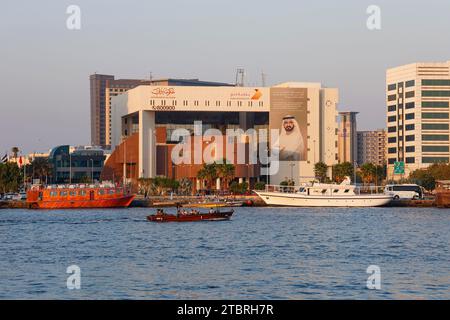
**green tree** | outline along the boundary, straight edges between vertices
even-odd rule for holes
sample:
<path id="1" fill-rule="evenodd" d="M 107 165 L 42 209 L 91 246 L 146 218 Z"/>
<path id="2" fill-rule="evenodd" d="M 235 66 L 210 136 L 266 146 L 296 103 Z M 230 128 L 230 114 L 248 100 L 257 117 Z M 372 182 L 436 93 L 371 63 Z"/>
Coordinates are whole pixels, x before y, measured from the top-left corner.
<path id="1" fill-rule="evenodd" d="M 216 164 L 217 175 L 221 178 L 221 183 L 225 190 L 228 190 L 230 181 L 234 179 L 235 175 L 235 166 L 230 163 L 229 164 L 225 158 L 220 164 Z"/>
<path id="2" fill-rule="evenodd" d="M 340 184 L 347 176 L 351 179 L 353 178 L 354 170 L 354 169 L 353 165 L 349 162 L 345 162 L 338 164 L 334 165 L 332 169 L 333 179 L 335 181 Z"/>
<path id="3" fill-rule="evenodd" d="M 19 151 L 20 151 L 18 147 L 12 147 L 11 151 L 13 154 L 14 159 L 17 159 Z"/>
<path id="4" fill-rule="evenodd" d="M 239 183 L 235 181 L 233 181 L 230 185 L 230 189 L 233 193 L 237 194 L 241 194 L 246 192 L 248 189 L 248 183 L 244 182 L 243 183 Z"/>
<path id="5" fill-rule="evenodd" d="M 254 186 L 254 189 L 257 190 L 265 190 L 265 188 L 266 184 L 264 182 L 260 181 L 258 182 L 256 182 Z"/>
<path id="6" fill-rule="evenodd" d="M 315 177 L 319 179 L 320 182 L 325 182 L 327 178 L 327 174 L 328 166 L 323 162 L 317 162 L 314 167 L 314 171 Z"/>
<path id="7" fill-rule="evenodd" d="M 436 184 L 436 180 L 450 180 L 450 163 L 436 163 L 431 165 L 427 168 L 422 169 L 418 169 L 412 172 L 409 177 L 409 182 L 417 183 L 423 187 L 428 190 L 434 190 Z"/>
<path id="8" fill-rule="evenodd" d="M 215 180 L 219 177 L 218 171 L 217 169 L 217 165 L 214 161 L 213 163 L 207 164 L 205 163 L 202 168 L 198 171 L 197 176 L 198 179 L 205 180 L 207 184 L 207 188 L 211 190 Z"/>
<path id="9" fill-rule="evenodd" d="M 19 188 L 23 181 L 23 176 L 21 171 L 17 164 L 9 162 L 4 164 L 0 164 L 0 193 L 14 192 L 18 192 Z"/>
<path id="10" fill-rule="evenodd" d="M 32 161 L 31 165 L 32 171 L 32 175 L 33 179 L 40 179 L 40 181 L 47 181 L 49 176 L 51 176 L 52 172 L 50 163 L 47 158 L 39 157 L 37 157 Z"/>
<path id="11" fill-rule="evenodd" d="M 370 163 L 365 163 L 359 167 L 359 173 L 364 184 L 369 184 L 373 182 L 375 182 L 377 173 L 377 168 L 374 164 Z"/>
<path id="12" fill-rule="evenodd" d="M 190 179 L 186 178 L 182 178 L 180 181 L 180 184 L 179 189 L 182 195 L 188 195 L 192 193 L 192 182 Z"/>

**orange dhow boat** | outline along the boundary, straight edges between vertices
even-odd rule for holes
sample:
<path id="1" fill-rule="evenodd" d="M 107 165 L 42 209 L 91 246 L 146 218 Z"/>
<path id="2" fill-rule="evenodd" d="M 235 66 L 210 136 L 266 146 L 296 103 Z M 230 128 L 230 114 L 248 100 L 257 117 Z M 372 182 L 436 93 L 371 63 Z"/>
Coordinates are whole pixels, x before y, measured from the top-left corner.
<path id="1" fill-rule="evenodd" d="M 27 193 L 27 202 L 32 209 L 57 209 L 80 208 L 109 208 L 128 207 L 135 196 L 129 192 L 126 188 L 109 185 L 72 185 L 42 186 L 33 186 Z"/>

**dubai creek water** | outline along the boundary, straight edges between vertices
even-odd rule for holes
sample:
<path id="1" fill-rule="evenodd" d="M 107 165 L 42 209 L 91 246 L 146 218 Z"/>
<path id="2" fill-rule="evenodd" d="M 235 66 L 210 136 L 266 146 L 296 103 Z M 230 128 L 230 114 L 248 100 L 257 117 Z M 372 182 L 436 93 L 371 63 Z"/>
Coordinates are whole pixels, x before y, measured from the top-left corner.
<path id="1" fill-rule="evenodd" d="M 129 209 L 66 211 L 0 210 L 0 299 L 450 299 L 450 210 L 429 208 L 237 208 L 231 221 L 157 224 L 146 221 L 145 217 L 154 210 L 141 208 Z M 67 289 L 67 266 L 76 265 L 80 268 L 81 289 Z M 371 264 L 380 267 L 380 290 L 367 289 L 367 269 Z"/>

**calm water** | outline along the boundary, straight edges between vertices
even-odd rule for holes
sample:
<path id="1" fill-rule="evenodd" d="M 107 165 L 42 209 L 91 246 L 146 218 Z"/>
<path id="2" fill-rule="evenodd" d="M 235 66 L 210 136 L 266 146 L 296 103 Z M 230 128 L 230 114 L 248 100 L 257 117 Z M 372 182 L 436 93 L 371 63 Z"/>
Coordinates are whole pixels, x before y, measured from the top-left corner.
<path id="1" fill-rule="evenodd" d="M 0 210 L 0 299 L 12 298 L 109 299 L 314 299 L 322 298 L 341 299 L 422 299 L 450 299 L 450 210 L 422 208 L 320 209 L 292 208 L 238 208 L 231 222 L 217 222 L 157 224 L 146 222 L 145 217 L 151 210 L 137 208 L 123 210 L 49 211 Z M 81 268 L 81 290 L 68 290 L 66 286 L 66 268 L 74 263 Z M 366 288 L 368 265 L 378 265 L 381 269 L 381 290 L 374 291 Z"/>

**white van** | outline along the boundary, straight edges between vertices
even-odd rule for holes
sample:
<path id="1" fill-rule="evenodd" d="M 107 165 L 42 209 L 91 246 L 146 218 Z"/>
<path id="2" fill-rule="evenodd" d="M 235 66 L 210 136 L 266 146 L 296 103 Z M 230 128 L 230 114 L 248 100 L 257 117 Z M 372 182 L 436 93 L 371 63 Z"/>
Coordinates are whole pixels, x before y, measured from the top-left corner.
<path id="1" fill-rule="evenodd" d="M 396 185 L 386 185 L 384 191 L 384 193 L 392 196 L 394 200 L 398 200 L 402 199 L 406 200 L 417 199 L 423 199 L 423 189 L 421 186 L 414 184 L 400 184 Z"/>

